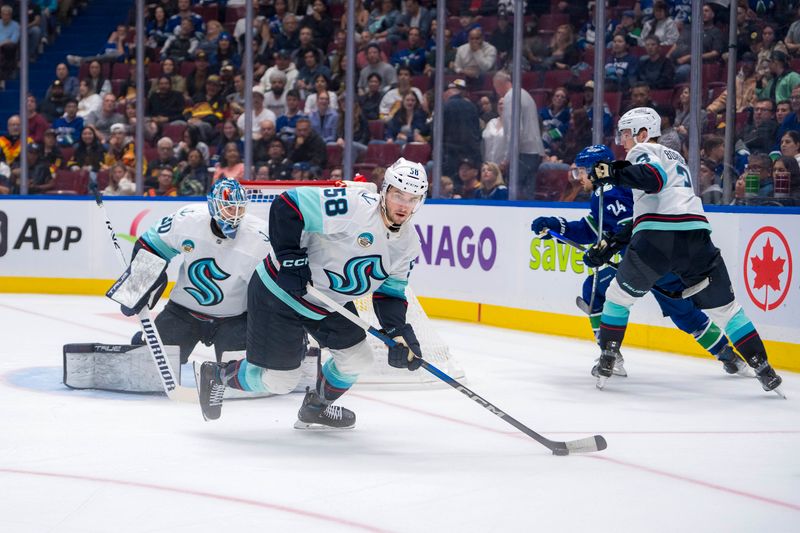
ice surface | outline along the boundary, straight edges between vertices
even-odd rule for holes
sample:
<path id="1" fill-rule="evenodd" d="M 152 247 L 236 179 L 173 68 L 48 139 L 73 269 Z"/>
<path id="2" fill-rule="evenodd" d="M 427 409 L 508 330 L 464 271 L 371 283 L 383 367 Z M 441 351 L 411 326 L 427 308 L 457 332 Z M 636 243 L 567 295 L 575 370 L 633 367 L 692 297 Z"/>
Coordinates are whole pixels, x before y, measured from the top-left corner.
<path id="1" fill-rule="evenodd" d="M 119 315 L 112 301 L 100 297 L 0 295 L 0 320 L 3 342 L 0 348 L 0 531 L 90 533 L 244 531 L 579 531 L 649 532 L 660 531 L 788 532 L 800 530 L 800 375 L 783 372 L 787 402 L 762 391 L 756 380 L 726 375 L 718 362 L 625 348 L 627 378 L 612 378 L 600 392 L 589 374 L 597 350 L 586 342 L 447 321 L 434 322 L 467 373 L 469 387 L 534 430 L 554 439 L 569 440 L 600 433 L 609 441 L 607 451 L 581 456 L 558 457 L 449 388 L 419 391 L 352 390 L 341 402 L 358 414 L 356 430 L 336 433 L 306 432 L 291 429 L 302 395 L 226 402 L 219 422 L 204 422 L 198 406 L 171 403 L 163 396 L 68 390 L 61 383 L 61 348 L 69 342 L 127 342 L 137 324 Z M 202 347 L 197 356 L 211 357 L 211 349 Z"/>

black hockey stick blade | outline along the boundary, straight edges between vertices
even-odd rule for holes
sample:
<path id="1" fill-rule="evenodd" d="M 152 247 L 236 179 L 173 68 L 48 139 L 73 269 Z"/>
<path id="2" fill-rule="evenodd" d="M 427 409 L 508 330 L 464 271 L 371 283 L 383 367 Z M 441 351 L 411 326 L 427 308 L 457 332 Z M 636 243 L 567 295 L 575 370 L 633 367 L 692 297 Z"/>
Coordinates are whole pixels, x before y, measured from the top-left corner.
<path id="1" fill-rule="evenodd" d="M 591 315 L 591 310 L 590 310 L 588 302 L 586 302 L 581 296 L 577 296 L 575 302 L 577 307 L 583 312 L 588 315 Z"/>

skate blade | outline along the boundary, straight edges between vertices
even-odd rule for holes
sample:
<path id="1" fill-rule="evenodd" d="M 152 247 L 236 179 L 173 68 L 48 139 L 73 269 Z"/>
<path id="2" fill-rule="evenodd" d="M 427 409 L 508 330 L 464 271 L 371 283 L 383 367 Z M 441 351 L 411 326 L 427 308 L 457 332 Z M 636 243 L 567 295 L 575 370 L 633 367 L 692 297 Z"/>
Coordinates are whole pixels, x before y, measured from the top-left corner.
<path id="1" fill-rule="evenodd" d="M 772 390 L 779 396 L 779 397 L 785 400 L 788 399 L 784 392 L 781 390 L 780 386 Z"/>
<path id="2" fill-rule="evenodd" d="M 605 384 L 608 379 L 609 378 L 601 375 L 598 375 L 598 379 L 596 384 L 596 388 L 602 391 L 605 385 Z"/>
<path id="3" fill-rule="evenodd" d="M 623 369 L 624 370 L 620 370 L 614 369 L 613 374 L 614 376 L 623 377 L 628 377 L 628 376 L 627 372 Z"/>
<path id="4" fill-rule="evenodd" d="M 742 377 L 753 378 L 757 377 L 756 376 L 756 375 L 752 368 L 748 367 L 746 367 L 742 369 L 738 371 L 734 374 Z"/>
<path id="5" fill-rule="evenodd" d="M 354 425 L 342 427 L 334 427 L 321 424 L 302 422 L 304 421 L 297 420 L 294 424 L 294 429 L 309 431 L 332 431 L 349 430 L 354 428 Z"/>

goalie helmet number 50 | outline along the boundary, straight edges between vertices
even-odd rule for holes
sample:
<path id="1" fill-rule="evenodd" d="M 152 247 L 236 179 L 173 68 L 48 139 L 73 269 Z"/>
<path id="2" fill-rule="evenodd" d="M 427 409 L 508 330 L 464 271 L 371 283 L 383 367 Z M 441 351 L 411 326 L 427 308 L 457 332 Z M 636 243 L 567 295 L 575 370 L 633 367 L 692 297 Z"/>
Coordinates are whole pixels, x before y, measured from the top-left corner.
<path id="1" fill-rule="evenodd" d="M 326 215 L 331 217 L 348 213 L 348 204 L 345 189 L 343 188 L 327 188 L 322 190 L 325 197 L 330 199 L 325 201 L 324 206 Z"/>

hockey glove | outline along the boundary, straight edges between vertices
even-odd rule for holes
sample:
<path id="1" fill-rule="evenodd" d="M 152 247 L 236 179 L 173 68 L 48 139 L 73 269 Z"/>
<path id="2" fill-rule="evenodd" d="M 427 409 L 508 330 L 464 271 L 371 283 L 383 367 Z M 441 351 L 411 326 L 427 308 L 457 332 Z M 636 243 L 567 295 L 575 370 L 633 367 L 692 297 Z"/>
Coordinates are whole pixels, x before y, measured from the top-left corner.
<path id="1" fill-rule="evenodd" d="M 279 252 L 276 257 L 280 265 L 276 280 L 277 285 L 292 296 L 299 297 L 306 294 L 306 285 L 311 282 L 312 276 L 305 248 L 293 250 L 287 250 Z"/>
<path id="2" fill-rule="evenodd" d="M 153 309 L 163 293 L 167 285 L 168 279 L 166 272 L 162 272 L 158 277 L 150 290 L 138 301 L 131 307 L 121 304 L 120 305 L 121 312 L 126 316 L 131 316 L 138 315 L 146 306 L 150 309 Z"/>
<path id="3" fill-rule="evenodd" d="M 619 232 L 608 238 L 604 238 L 598 243 L 589 248 L 585 253 L 583 259 L 584 265 L 590 268 L 598 268 L 610 261 L 613 256 L 624 248 L 630 241 L 632 233 L 632 225 L 626 224 Z"/>
<path id="4" fill-rule="evenodd" d="M 383 332 L 398 344 L 388 349 L 388 364 L 393 367 L 398 368 L 406 368 L 411 371 L 417 370 L 421 365 L 421 348 L 411 325 L 407 324 L 399 328 L 391 328 Z"/>
<path id="5" fill-rule="evenodd" d="M 566 219 L 559 217 L 539 217 L 534 219 L 531 225 L 531 230 L 538 235 L 540 239 L 547 240 L 552 238 L 549 233 L 545 232 L 545 230 L 553 230 L 563 235 L 565 233 L 566 225 Z"/>
<path id="6" fill-rule="evenodd" d="M 607 183 L 615 185 L 619 185 L 619 173 L 625 168 L 631 165 L 629 161 L 622 160 L 612 162 L 606 161 L 602 161 L 595 163 L 589 175 L 590 180 L 596 188 Z"/>

